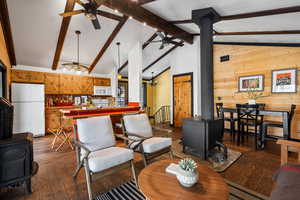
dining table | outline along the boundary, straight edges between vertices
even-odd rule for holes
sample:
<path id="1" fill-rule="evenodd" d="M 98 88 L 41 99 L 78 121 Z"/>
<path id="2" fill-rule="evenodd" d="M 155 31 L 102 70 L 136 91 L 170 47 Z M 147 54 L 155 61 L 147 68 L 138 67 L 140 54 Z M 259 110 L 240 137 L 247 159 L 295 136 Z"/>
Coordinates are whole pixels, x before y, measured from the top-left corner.
<path id="1" fill-rule="evenodd" d="M 289 111 L 281 110 L 259 110 L 258 115 L 267 116 L 273 116 L 282 117 L 283 127 L 283 135 L 282 137 L 278 136 L 278 138 L 282 139 L 286 139 L 287 140 L 291 139 L 290 131 L 289 116 L 290 115 Z M 233 118 L 233 115 L 238 112 L 236 108 L 229 107 L 225 107 L 225 106 L 221 108 L 221 112 L 226 113 L 230 113 L 230 118 Z"/>

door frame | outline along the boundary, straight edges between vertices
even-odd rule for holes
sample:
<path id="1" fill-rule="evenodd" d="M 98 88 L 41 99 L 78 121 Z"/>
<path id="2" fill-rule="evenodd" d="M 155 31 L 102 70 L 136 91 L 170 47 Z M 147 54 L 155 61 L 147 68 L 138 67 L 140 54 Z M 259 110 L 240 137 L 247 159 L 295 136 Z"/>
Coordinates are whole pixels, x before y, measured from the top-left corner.
<path id="1" fill-rule="evenodd" d="M 2 84 L 1 82 L 2 86 L 2 94 L 4 98 L 9 99 L 9 98 L 7 94 L 8 87 L 7 80 L 7 68 L 1 60 L 0 61 L 0 70 L 2 73 Z"/>
<path id="2" fill-rule="evenodd" d="M 193 73 L 194 72 L 189 72 L 185 73 L 182 73 L 173 75 L 172 78 L 172 103 L 173 101 L 172 108 L 173 116 L 172 125 L 174 126 L 175 113 L 174 98 L 174 78 L 177 77 L 190 75 L 191 77 L 191 114 L 193 118 L 194 114 L 194 90 L 193 92 L 194 87 L 193 84 L 194 86 L 193 80 L 194 82 Z"/>

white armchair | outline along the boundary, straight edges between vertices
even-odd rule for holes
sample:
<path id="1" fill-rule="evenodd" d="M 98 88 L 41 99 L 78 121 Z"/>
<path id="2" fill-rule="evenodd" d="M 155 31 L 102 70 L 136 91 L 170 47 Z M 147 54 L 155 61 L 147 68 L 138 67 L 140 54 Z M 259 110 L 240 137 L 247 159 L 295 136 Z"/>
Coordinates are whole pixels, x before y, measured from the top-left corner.
<path id="1" fill-rule="evenodd" d="M 172 142 L 171 137 L 154 137 L 153 132 L 148 116 L 144 112 L 139 114 L 132 114 L 124 115 L 122 119 L 123 134 L 132 140 L 128 146 L 136 152 L 138 152 L 142 154 L 143 161 L 145 166 L 147 166 L 148 161 L 152 159 L 165 153 L 169 153 L 172 160 L 173 156 L 171 148 Z M 160 131 L 166 131 L 169 133 L 171 132 L 168 130 L 160 129 Z"/>
<path id="2" fill-rule="evenodd" d="M 102 117 L 97 117 L 81 119 L 77 119 L 77 124 L 75 128 L 77 136 L 75 143 L 77 154 L 78 164 L 74 177 L 76 179 L 78 172 L 83 166 L 85 169 L 89 200 L 93 200 L 92 187 L 92 181 L 114 172 L 131 166 L 132 174 L 135 181 L 137 184 L 133 158 L 134 160 L 134 153 L 132 149 L 121 147 L 115 147 L 116 142 L 114 136 L 110 116 L 100 116 Z"/>

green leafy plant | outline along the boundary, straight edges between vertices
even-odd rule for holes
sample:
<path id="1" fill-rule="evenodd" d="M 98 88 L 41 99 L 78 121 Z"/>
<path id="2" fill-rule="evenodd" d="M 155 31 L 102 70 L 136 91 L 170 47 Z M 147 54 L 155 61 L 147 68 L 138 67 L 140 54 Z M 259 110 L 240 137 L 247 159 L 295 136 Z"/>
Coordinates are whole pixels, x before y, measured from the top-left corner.
<path id="1" fill-rule="evenodd" d="M 194 172 L 197 167 L 197 165 L 195 161 L 193 159 L 189 158 L 185 158 L 185 159 L 180 160 L 178 164 L 179 164 L 180 168 L 186 171 L 193 172 Z"/>
<path id="2" fill-rule="evenodd" d="M 249 99 L 251 99 L 256 100 L 260 98 L 265 97 L 263 94 L 263 92 L 260 92 L 256 91 L 256 89 L 252 87 L 249 87 L 247 90 L 247 95 Z"/>

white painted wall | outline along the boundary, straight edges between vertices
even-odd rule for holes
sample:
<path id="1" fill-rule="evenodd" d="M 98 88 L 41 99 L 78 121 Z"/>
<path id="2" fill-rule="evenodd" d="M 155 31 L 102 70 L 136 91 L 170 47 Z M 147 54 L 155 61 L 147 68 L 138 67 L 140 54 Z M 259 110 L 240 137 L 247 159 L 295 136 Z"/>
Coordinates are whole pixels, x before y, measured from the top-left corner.
<path id="1" fill-rule="evenodd" d="M 137 102 L 142 103 L 142 72 L 143 64 L 142 47 L 140 42 L 138 42 L 129 53 L 128 58 L 128 77 L 129 97 L 129 102 Z"/>
<path id="2" fill-rule="evenodd" d="M 114 66 L 114 67 L 111 74 L 111 87 L 112 95 L 113 97 L 117 97 L 118 81 L 118 70 L 117 66 Z"/>
<path id="3" fill-rule="evenodd" d="M 184 47 L 179 47 L 171 54 L 169 62 L 170 62 L 171 70 L 171 85 L 173 85 L 172 81 L 173 77 L 173 75 L 186 73 L 193 72 L 193 99 L 194 105 L 193 107 L 194 115 L 200 115 L 201 110 L 200 97 L 200 37 L 195 37 L 194 42 L 194 44 L 192 45 L 185 43 Z M 171 120 L 173 123 L 173 87 L 171 87 L 171 103 L 170 101 L 171 109 Z"/>

